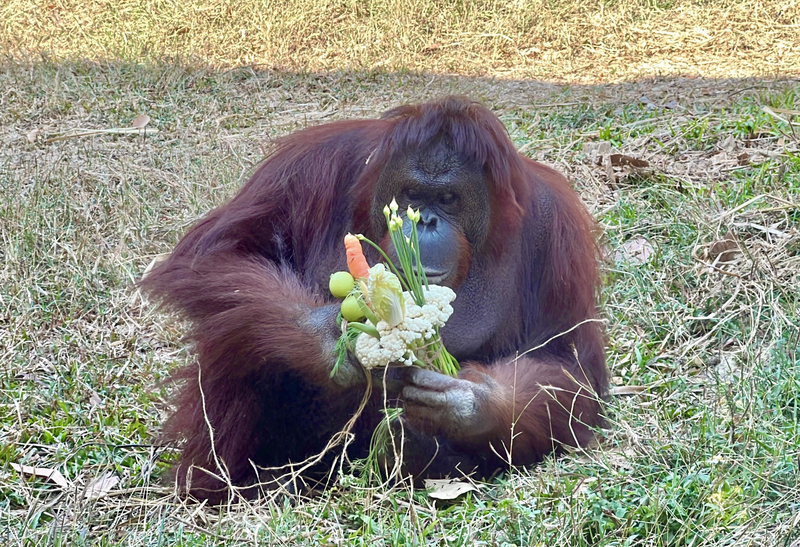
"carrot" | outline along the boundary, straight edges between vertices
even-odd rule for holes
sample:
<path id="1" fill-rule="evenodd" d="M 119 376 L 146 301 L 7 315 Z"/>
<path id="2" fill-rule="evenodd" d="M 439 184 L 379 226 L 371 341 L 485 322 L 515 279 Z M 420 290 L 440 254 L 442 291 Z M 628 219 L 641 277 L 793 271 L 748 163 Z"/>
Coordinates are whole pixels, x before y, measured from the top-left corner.
<path id="1" fill-rule="evenodd" d="M 361 243 L 356 236 L 349 233 L 345 236 L 344 241 L 346 252 L 348 269 L 355 279 L 366 279 L 369 275 L 369 266 L 363 253 Z"/>

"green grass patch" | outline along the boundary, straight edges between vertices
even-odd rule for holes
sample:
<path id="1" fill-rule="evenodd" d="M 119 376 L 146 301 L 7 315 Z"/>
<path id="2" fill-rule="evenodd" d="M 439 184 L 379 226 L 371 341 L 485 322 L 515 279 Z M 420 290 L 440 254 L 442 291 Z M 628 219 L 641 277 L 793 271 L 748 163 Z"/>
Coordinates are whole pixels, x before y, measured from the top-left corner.
<path id="1" fill-rule="evenodd" d="M 740 82 L 723 94 L 685 94 L 653 90 L 641 101 L 642 87 L 544 88 L 526 103 L 510 83 L 431 78 L 413 73 L 342 72 L 323 76 L 159 64 L 8 62 L 0 71 L 0 349 L 0 543 L 10 545 L 601 545 L 791 545 L 798 537 L 799 486 L 800 344 L 800 163 L 796 85 Z M 363 490 L 346 474 L 332 490 L 292 505 L 262 503 L 218 510 L 180 502 L 162 477 L 173 450 L 153 444 L 166 411 L 170 372 L 189 358 L 178 324 L 145 305 L 132 286 L 155 256 L 170 249 L 195 218 L 235 193 L 256 166 L 271 138 L 303 126 L 343 117 L 372 116 L 388 107 L 446 92 L 471 90 L 499 112 L 518 147 L 569 175 L 603 228 L 605 287 L 601 298 L 607 325 L 609 363 L 617 390 L 608 403 L 609 425 L 599 446 L 506 475 L 451 503 L 436 502 L 423 492 Z M 73 130 L 127 127 L 143 112 L 159 132 L 148 136 L 106 134 L 50 141 Z M 17 473 L 11 462 L 60 471 L 67 486 Z M 644 168 L 610 164 L 611 153 L 648 162 Z M 116 481 L 107 491 L 92 482 L 103 476 Z"/>

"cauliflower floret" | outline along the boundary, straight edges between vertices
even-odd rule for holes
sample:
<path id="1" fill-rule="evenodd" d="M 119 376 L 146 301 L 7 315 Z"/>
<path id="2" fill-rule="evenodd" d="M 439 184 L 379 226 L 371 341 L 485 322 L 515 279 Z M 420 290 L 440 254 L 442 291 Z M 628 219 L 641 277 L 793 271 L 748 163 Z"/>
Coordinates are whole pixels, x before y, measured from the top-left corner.
<path id="1" fill-rule="evenodd" d="M 453 312 L 450 302 L 454 300 L 456 295 L 450 288 L 431 284 L 428 289 L 424 289 L 426 304 L 418 307 L 410 293 L 404 292 L 406 312 L 404 320 L 395 327 L 391 327 L 383 320 L 379 321 L 376 327 L 380 335 L 380 340 L 366 333 L 359 334 L 355 346 L 355 355 L 366 369 L 388 366 L 388 364 L 401 362 L 410 366 L 417 357 L 415 350 L 424 355 L 426 343 L 435 335 L 437 327 L 442 327 Z"/>

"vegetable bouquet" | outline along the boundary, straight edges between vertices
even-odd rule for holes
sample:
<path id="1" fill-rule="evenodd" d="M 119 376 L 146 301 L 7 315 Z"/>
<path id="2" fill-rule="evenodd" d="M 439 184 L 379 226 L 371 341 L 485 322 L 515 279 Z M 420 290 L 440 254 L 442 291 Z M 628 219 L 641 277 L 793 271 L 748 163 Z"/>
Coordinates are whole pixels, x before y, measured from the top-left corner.
<path id="1" fill-rule="evenodd" d="M 459 369 L 458 361 L 444 348 L 439 332 L 453 311 L 451 304 L 456 295 L 449 287 L 428 284 L 421 262 L 417 225 L 421 214 L 409 207 L 406 216 L 411 225 L 409 238 L 403 232 L 404 219 L 397 214 L 398 206 L 394 199 L 383 211 L 402 272 L 398 270 L 380 247 L 362 235 L 349 234 L 344 238 L 349 272 L 336 272 L 331 276 L 329 289 L 334 296 L 344 299 L 341 308 L 343 323 L 343 333 L 337 345 L 337 361 L 333 375 L 351 350 L 365 369 L 385 367 L 391 364 L 413 365 L 455 376 Z M 362 241 L 377 249 L 385 261 L 369 267 L 361 246 Z"/>

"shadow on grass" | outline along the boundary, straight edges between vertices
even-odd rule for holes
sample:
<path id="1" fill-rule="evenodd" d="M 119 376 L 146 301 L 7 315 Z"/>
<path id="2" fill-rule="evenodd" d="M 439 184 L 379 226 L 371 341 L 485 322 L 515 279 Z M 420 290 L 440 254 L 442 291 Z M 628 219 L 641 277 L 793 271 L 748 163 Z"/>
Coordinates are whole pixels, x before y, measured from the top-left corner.
<path id="1" fill-rule="evenodd" d="M 174 110 L 180 97 L 182 110 L 202 117 L 191 121 L 199 123 L 213 122 L 246 127 L 268 120 L 270 126 L 289 129 L 334 118 L 372 116 L 401 103 L 425 101 L 446 94 L 462 94 L 483 102 L 500 114 L 558 106 L 641 104 L 650 109 L 669 106 L 691 111 L 699 104 L 723 104 L 764 91 L 784 89 L 800 81 L 795 77 L 710 79 L 676 75 L 619 83 L 592 85 L 451 75 L 408 71 L 389 72 L 375 71 L 285 72 L 244 67 L 214 70 L 197 60 L 166 59 L 158 62 L 55 60 L 41 54 L 23 59 L 7 57 L 0 64 L 0 83 L 6 92 L 1 100 L 0 119 L 5 124 L 29 127 L 39 124 L 80 121 L 101 126 L 129 122 L 139 113 L 147 111 L 155 124 L 168 127 L 176 116 L 162 110 Z"/>

